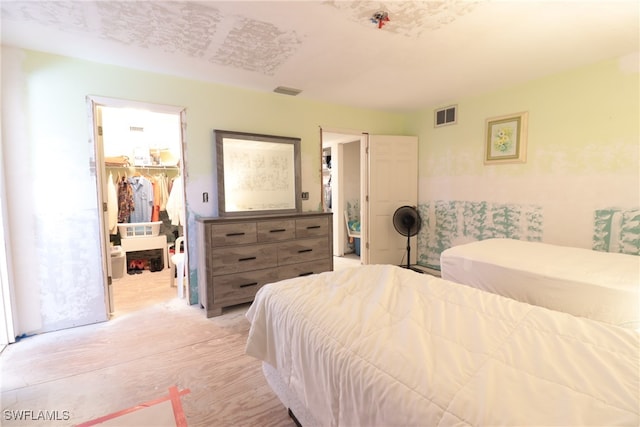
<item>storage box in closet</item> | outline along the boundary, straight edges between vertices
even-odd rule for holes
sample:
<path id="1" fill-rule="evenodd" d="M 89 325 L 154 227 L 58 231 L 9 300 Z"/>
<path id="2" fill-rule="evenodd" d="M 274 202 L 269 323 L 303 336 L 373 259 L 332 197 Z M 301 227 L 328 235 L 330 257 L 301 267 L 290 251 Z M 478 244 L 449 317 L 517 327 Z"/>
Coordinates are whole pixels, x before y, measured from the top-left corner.
<path id="1" fill-rule="evenodd" d="M 154 237 L 159 235 L 160 225 L 162 224 L 161 220 L 156 222 L 125 223 L 118 224 L 118 228 L 120 233 L 121 238 L 125 239 L 130 238 Z"/>

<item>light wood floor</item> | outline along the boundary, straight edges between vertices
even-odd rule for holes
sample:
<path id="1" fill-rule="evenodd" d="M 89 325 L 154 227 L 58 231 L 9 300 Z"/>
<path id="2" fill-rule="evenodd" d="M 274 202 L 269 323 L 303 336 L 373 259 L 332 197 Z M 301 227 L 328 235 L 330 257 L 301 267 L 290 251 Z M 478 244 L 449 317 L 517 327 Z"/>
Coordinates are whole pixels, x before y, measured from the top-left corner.
<path id="1" fill-rule="evenodd" d="M 115 313 L 111 321 L 33 336 L 8 346 L 0 356 L 0 391 L 2 414 L 6 410 L 69 411 L 71 418 L 68 422 L 54 425 L 75 425 L 155 399 L 166 394 L 170 386 L 191 390 L 181 399 L 188 426 L 294 426 L 285 409 L 267 384 L 262 374 L 260 362 L 243 354 L 250 322 L 243 317 L 250 304 L 229 308 L 219 317 L 207 319 L 199 305 L 189 306 L 184 299 L 178 299 L 176 289 L 169 287 L 169 272 L 165 271 L 125 277 L 114 282 Z M 335 264 L 335 269 L 345 268 L 360 261 L 341 257 Z M 4 418 L 0 423 L 4 426 L 33 425 L 34 421 L 26 422 L 8 421 Z"/>
<path id="2" fill-rule="evenodd" d="M 177 296 L 177 288 L 170 286 L 171 280 L 169 268 L 158 272 L 153 272 L 145 271 L 141 274 L 136 274 L 132 275 L 126 274 L 120 279 L 113 280 L 114 310 L 112 314 L 112 318 L 117 317 L 140 310 L 140 309 L 173 299 Z"/>

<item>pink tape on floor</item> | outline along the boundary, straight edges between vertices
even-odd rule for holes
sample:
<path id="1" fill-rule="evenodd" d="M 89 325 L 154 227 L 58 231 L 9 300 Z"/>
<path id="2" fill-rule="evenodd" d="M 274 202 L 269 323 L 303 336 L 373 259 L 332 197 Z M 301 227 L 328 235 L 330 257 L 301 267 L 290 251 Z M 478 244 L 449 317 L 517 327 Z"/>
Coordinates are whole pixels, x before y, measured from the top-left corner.
<path id="1" fill-rule="evenodd" d="M 76 427 L 90 427 L 121 416 L 170 400 L 171 400 L 174 416 L 176 423 L 176 427 L 187 427 L 186 418 L 181 403 L 180 397 L 189 393 L 189 389 L 178 390 L 176 386 L 169 387 L 169 395 L 150 401 L 119 411 L 77 425 Z"/>

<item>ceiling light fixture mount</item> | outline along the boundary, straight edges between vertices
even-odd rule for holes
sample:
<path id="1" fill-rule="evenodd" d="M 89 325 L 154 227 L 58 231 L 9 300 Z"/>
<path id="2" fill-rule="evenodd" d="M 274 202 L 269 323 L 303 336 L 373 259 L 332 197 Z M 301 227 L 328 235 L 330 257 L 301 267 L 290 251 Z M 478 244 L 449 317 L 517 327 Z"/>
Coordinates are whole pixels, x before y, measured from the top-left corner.
<path id="1" fill-rule="evenodd" d="M 386 23 L 390 21 L 388 14 L 388 12 L 382 11 L 378 11 L 373 14 L 373 15 L 371 19 L 371 22 L 377 25 L 378 29 L 381 29 Z"/>

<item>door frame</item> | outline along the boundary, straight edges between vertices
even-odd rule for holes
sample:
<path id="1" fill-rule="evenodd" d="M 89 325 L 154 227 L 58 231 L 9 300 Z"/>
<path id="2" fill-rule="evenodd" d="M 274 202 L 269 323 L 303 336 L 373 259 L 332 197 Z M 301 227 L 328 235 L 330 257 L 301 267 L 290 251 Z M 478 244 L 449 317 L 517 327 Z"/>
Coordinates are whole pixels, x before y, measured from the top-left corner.
<path id="1" fill-rule="evenodd" d="M 369 134 L 364 132 L 361 135 L 360 163 L 361 183 L 360 221 L 361 219 L 361 263 L 365 265 L 369 264 L 370 258 L 369 233 L 369 225 L 370 221 L 369 216 L 369 191 L 370 187 L 369 172 L 370 168 L 369 161 Z"/>
<path id="2" fill-rule="evenodd" d="M 368 211 L 366 203 L 368 191 L 368 176 L 367 155 L 368 133 L 361 131 L 347 129 L 333 128 L 326 128 L 320 127 L 320 152 L 322 160 L 322 150 L 326 142 L 324 137 L 324 133 L 337 134 L 342 137 L 333 141 L 335 147 L 341 152 L 343 148 L 341 144 L 356 142 L 359 138 L 360 142 L 360 213 L 361 235 L 360 242 L 361 246 L 360 253 L 360 258 L 361 264 L 368 264 L 368 256 L 367 249 L 368 236 L 367 231 Z M 337 233 L 334 239 L 334 247 L 346 237 L 346 226 L 343 213 L 344 209 L 343 190 L 344 183 L 341 176 L 344 172 L 343 166 L 339 160 L 337 169 L 338 177 L 337 196 L 334 202 L 338 199 L 336 204 L 332 203 L 333 221 L 334 236 Z M 321 176 L 321 194 L 324 194 L 324 190 Z M 337 253 L 343 253 L 341 248 Z M 332 190 L 332 198 L 335 196 Z M 337 158 L 341 158 L 340 153 Z"/>
<path id="3" fill-rule="evenodd" d="M 123 99 L 90 95 L 86 98 L 88 106 L 91 129 L 90 142 L 95 155 L 95 165 L 98 207 L 103 206 L 98 209 L 100 222 L 103 226 L 100 229 L 102 256 L 105 305 L 107 309 L 106 318 L 110 318 L 113 308 L 112 276 L 110 259 L 111 255 L 108 229 L 108 221 L 106 217 L 107 195 L 105 190 L 107 178 L 106 174 L 103 142 L 98 130 L 99 121 L 98 112 L 98 107 L 117 108 L 128 108 L 168 114 L 176 114 L 180 116 L 181 128 L 181 145 L 180 174 L 183 178 L 183 183 L 186 184 L 185 167 L 185 160 L 186 149 L 185 145 L 186 119 L 186 107 L 150 103 Z M 183 229 L 186 242 L 188 242 L 187 227 L 185 223 Z M 190 298 L 190 289 L 187 285 L 187 302 Z M 186 191 L 186 185 L 183 185 L 183 191 Z"/>

